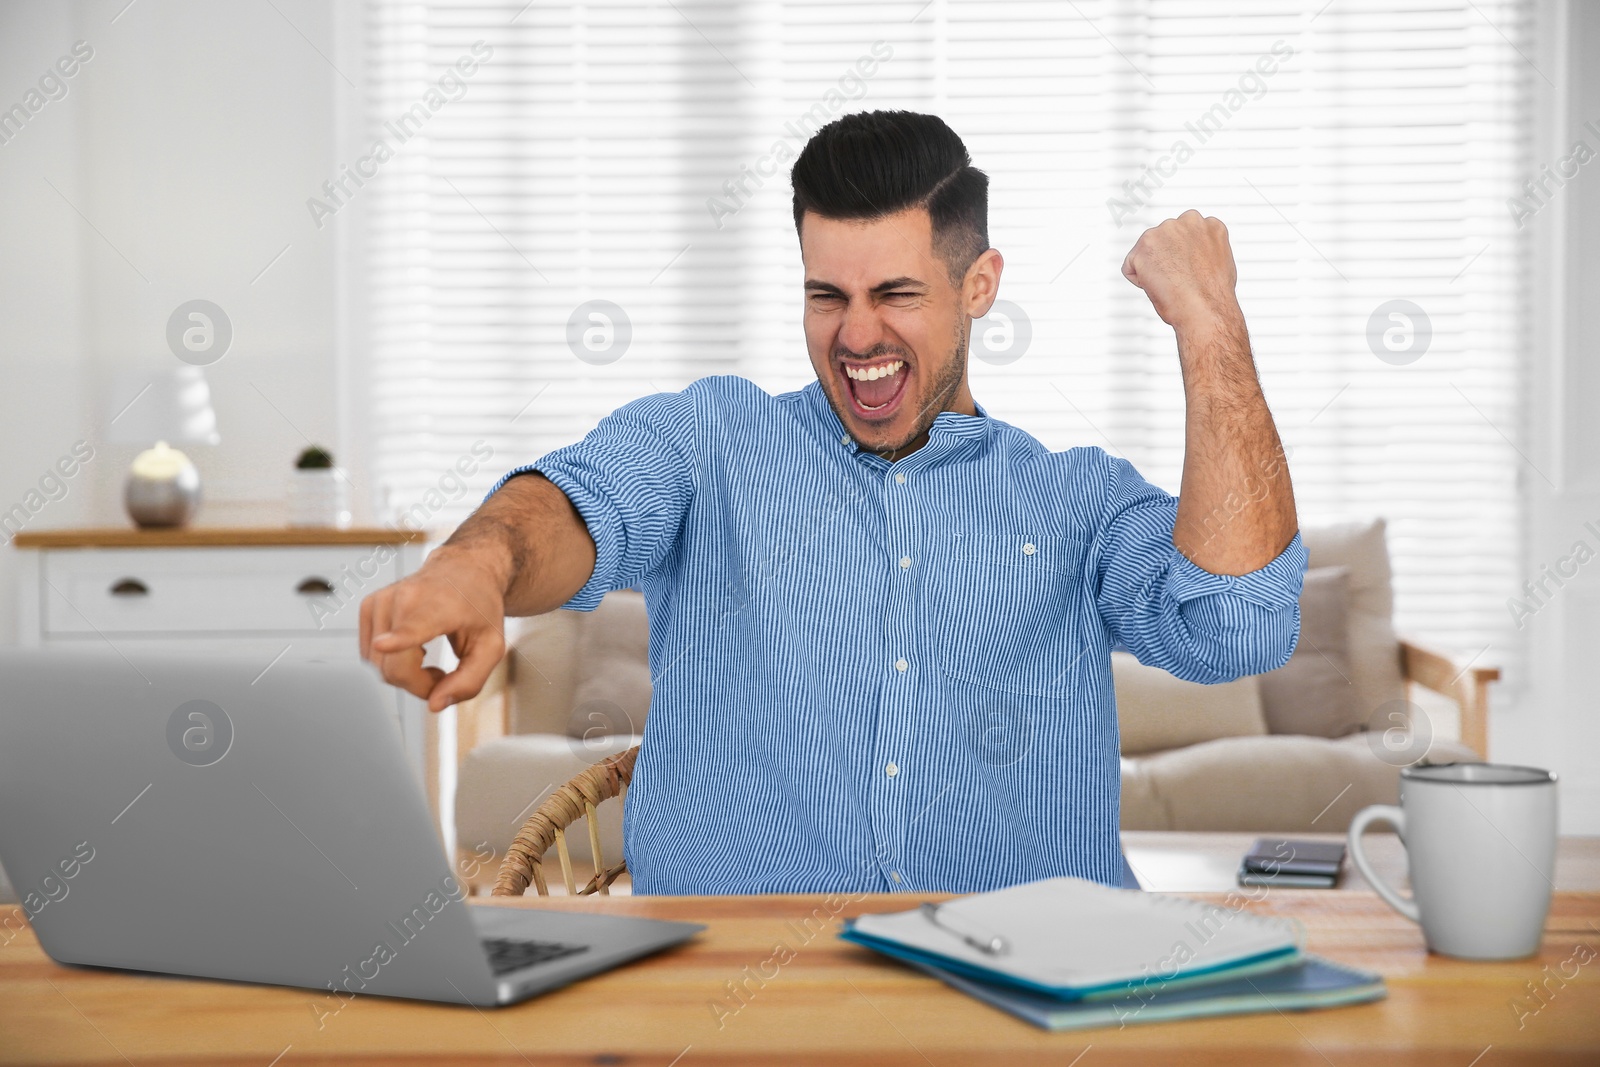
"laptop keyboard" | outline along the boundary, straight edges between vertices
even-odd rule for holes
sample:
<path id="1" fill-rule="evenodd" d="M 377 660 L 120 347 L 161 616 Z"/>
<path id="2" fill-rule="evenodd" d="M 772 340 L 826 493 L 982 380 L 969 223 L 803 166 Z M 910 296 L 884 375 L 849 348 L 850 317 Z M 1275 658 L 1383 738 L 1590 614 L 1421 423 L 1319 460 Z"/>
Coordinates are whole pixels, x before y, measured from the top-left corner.
<path id="1" fill-rule="evenodd" d="M 493 973 L 497 977 L 526 967 L 559 959 L 586 951 L 589 946 L 542 941 L 520 940 L 500 938 L 486 938 L 481 940 L 489 960 Z"/>

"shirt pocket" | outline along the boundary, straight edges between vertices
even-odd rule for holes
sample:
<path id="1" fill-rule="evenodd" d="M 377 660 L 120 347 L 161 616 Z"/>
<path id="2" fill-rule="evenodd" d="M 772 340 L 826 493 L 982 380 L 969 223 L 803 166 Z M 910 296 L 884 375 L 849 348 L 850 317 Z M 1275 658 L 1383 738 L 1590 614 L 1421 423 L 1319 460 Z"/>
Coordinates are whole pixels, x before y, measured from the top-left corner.
<path id="1" fill-rule="evenodd" d="M 1084 541 L 1066 537 L 1023 532 L 1015 533 L 969 533 L 953 535 L 947 543 L 939 571 L 938 597 L 941 604 L 940 665 L 945 674 L 956 680 L 1007 693 L 1041 696 L 1063 696 L 1071 689 L 1070 673 L 1083 657 L 1090 635 L 1082 632 Z"/>

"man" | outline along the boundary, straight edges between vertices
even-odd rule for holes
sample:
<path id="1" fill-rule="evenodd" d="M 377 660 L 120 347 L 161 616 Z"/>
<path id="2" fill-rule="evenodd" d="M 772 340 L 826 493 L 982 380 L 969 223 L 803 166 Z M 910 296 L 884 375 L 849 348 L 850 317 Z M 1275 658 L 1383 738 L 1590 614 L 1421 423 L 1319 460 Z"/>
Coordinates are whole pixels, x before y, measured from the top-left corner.
<path id="1" fill-rule="evenodd" d="M 818 382 L 777 398 L 734 376 L 627 403 L 581 441 L 511 473 L 417 573 L 363 601 L 361 648 L 389 680 L 441 708 L 476 693 L 504 651 L 502 616 L 594 607 L 607 590 L 637 586 L 648 601 L 653 698 L 625 817 L 625 855 L 638 893 L 917 890 L 975 891 L 1063 873 L 1118 883 L 1119 739 L 1108 655 L 1116 644 L 1183 678 L 1212 683 L 1280 666 L 1296 645 L 1304 558 L 1281 444 L 1256 379 L 1224 225 L 1192 211 L 1143 233 L 1122 267 L 1175 332 L 1186 392 L 1187 436 L 1180 502 L 1096 447 L 1052 453 L 1022 431 L 989 417 L 974 403 L 965 373 L 970 327 L 995 301 L 1004 261 L 987 240 L 987 182 L 954 132 L 934 116 L 880 111 L 842 117 L 817 132 L 793 165 L 794 211 L 805 275 L 804 335 Z M 462 662 L 450 675 L 422 665 L 422 644 L 447 633 Z"/>

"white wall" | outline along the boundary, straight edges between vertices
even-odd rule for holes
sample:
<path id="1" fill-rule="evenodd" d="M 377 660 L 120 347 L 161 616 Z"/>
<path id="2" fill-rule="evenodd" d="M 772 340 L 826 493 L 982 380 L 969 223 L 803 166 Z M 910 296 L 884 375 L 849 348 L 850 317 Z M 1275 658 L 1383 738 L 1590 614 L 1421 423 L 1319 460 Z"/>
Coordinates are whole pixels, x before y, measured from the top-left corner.
<path id="1" fill-rule="evenodd" d="M 60 3 L 27 0 L 0 5 L 0 109 L 17 102 L 80 39 L 93 49 L 61 99 L 46 104 L 0 151 L 0 203 L 4 203 L 0 295 L 0 512 L 23 500 L 50 466 L 81 438 L 94 443 L 96 458 L 29 522 L 29 528 L 126 522 L 119 502 L 124 473 L 137 447 L 102 443 L 115 372 L 176 366 L 164 340 L 167 318 L 178 304 L 197 297 L 217 302 L 233 321 L 234 339 L 228 353 L 208 370 L 222 444 L 186 447 L 200 469 L 207 494 L 203 522 L 278 522 L 286 474 L 307 439 L 338 448 L 334 227 L 316 230 L 304 205 L 335 168 L 335 100 L 350 90 L 332 66 L 333 7 L 315 0 L 277 0 L 275 5 L 159 0 Z M 0 548 L 0 643 L 15 639 L 15 552 Z"/>

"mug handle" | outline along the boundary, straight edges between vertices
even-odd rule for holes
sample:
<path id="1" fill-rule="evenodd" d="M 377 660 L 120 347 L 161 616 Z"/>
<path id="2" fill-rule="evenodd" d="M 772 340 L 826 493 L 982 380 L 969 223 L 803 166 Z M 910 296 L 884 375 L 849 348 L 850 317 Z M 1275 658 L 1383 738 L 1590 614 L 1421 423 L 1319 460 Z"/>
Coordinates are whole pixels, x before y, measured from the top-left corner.
<path id="1" fill-rule="evenodd" d="M 1391 824 L 1404 841 L 1405 817 L 1401 808 L 1389 805 L 1373 805 L 1363 809 L 1353 818 L 1348 831 L 1348 845 L 1352 861 L 1360 873 L 1377 894 L 1397 912 L 1414 922 L 1420 923 L 1420 910 L 1414 899 L 1402 896 L 1391 886 L 1377 876 L 1362 849 L 1361 837 L 1368 825 L 1377 822 L 1385 822 Z"/>

